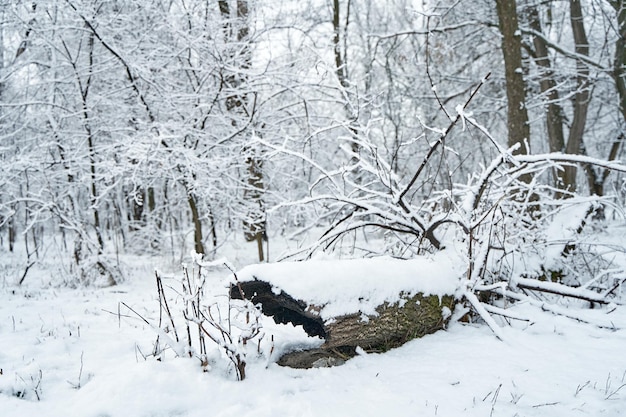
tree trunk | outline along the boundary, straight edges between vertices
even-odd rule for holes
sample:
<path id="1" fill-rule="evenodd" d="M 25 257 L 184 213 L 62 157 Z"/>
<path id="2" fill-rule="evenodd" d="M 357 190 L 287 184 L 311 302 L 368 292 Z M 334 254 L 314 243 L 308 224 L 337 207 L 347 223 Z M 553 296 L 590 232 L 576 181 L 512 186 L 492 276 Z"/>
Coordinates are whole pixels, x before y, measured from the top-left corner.
<path id="1" fill-rule="evenodd" d="M 615 45 L 614 66 L 612 75 L 614 80 L 619 101 L 619 110 L 626 123 L 626 20 L 626 5 L 623 0 L 610 1 L 611 5 L 615 8 L 619 35 Z M 585 165 L 588 185 L 591 193 L 600 196 L 604 196 L 604 185 L 610 173 L 606 168 L 602 173 L 598 173 L 591 165 Z M 613 141 L 607 160 L 612 161 L 618 158 L 619 151 L 626 139 L 626 136 L 622 131 Z M 580 143 L 583 150 L 581 153 L 585 153 L 584 141 Z M 600 207 L 598 216 L 603 217 L 603 211 Z"/>
<path id="2" fill-rule="evenodd" d="M 248 101 L 248 95 L 239 91 L 240 87 L 248 80 L 245 71 L 251 67 L 251 53 L 249 46 L 245 44 L 249 35 L 249 0 L 236 0 L 236 11 L 232 12 L 228 0 L 218 0 L 218 6 L 224 22 L 223 26 L 225 41 L 231 43 L 234 39 L 237 45 L 231 57 L 242 72 L 225 75 L 225 80 L 232 92 L 226 100 L 226 109 L 236 115 L 243 115 L 249 118 Z M 247 241 L 257 241 L 259 261 L 264 262 L 263 242 L 266 238 L 265 208 L 263 203 L 264 185 L 263 162 L 260 151 L 253 147 L 244 146 L 245 162 L 247 174 L 247 185 L 244 189 L 244 196 L 248 209 L 243 222 L 244 234 Z M 232 125 L 237 126 L 235 118 Z M 234 14 L 237 19 L 232 19 Z"/>
<path id="3" fill-rule="evenodd" d="M 332 19 L 333 31 L 333 47 L 335 62 L 335 67 L 336 75 L 341 87 L 345 102 L 345 109 L 349 124 L 349 132 L 355 140 L 358 135 L 358 129 L 356 123 L 356 117 L 355 112 L 352 108 L 353 103 L 350 102 L 349 92 L 350 86 L 347 61 L 347 51 L 345 39 L 345 29 L 347 29 L 349 19 L 350 3 L 351 0 L 348 0 L 345 25 L 342 29 L 340 7 L 340 0 L 333 0 L 333 15 Z M 355 156 L 359 154 L 359 145 L 355 142 L 351 142 L 351 150 Z M 353 166 L 357 161 L 357 157 L 353 156 L 350 162 Z M 344 34 L 344 47 L 342 47 L 342 31 Z"/>
<path id="4" fill-rule="evenodd" d="M 540 88 L 547 102 L 546 109 L 547 113 L 546 122 L 550 152 L 563 152 L 565 149 L 565 143 L 563 131 L 563 118 L 561 106 L 558 104 L 560 99 L 551 63 L 548 54 L 548 47 L 545 41 L 541 37 L 535 36 L 533 42 L 536 57 L 535 62 L 541 67 L 540 76 Z M 532 6 L 529 12 L 529 24 L 532 29 L 538 32 L 543 32 L 538 10 Z"/>
<path id="5" fill-rule="evenodd" d="M 625 123 L 626 121 L 626 4 L 623 0 L 611 1 L 617 13 L 617 19 L 619 34 L 615 47 L 614 67 L 613 74 L 619 99 L 619 108 Z M 619 149 L 623 144 L 626 139 L 626 135 L 622 132 L 614 142 L 609 155 L 609 160 L 617 159 Z M 602 177 L 602 190 L 608 174 L 606 170 Z"/>
<path id="6" fill-rule="evenodd" d="M 566 149 L 566 153 L 571 154 L 580 154 L 586 122 L 590 97 L 589 74 L 589 70 L 586 64 L 579 60 L 576 65 L 577 73 L 577 89 L 574 99 L 574 111 L 573 118 L 568 137 Z M 589 45 L 585 29 L 580 1 L 578 0 L 570 0 L 570 19 L 575 45 L 575 51 L 578 55 L 585 56 L 589 56 Z M 564 171 L 563 180 L 565 188 L 571 191 L 576 191 L 576 178 L 577 168 L 573 166 L 565 166 Z"/>
<path id="7" fill-rule="evenodd" d="M 548 53 L 548 46 L 544 39 L 538 36 L 533 36 L 533 42 L 535 57 L 535 62 L 540 68 L 540 87 L 541 93 L 545 96 L 546 122 L 546 127 L 550 152 L 565 152 L 565 142 L 563 128 L 563 113 L 561 105 L 559 103 L 560 99 L 551 62 Z M 543 30 L 537 6 L 529 6 L 528 16 L 530 29 L 543 34 Z M 564 171 L 560 169 L 554 169 L 553 173 L 555 178 L 555 182 L 556 188 L 567 189 L 564 177 Z"/>
<path id="8" fill-rule="evenodd" d="M 155 211 L 156 207 L 156 203 L 155 192 L 154 187 L 148 187 L 147 192 L 148 208 L 151 213 Z"/>
<path id="9" fill-rule="evenodd" d="M 613 77 L 614 77 L 619 98 L 619 107 L 625 122 L 626 122 L 626 43 L 626 5 L 623 0 L 620 0 L 611 2 L 617 13 L 617 20 L 619 35 L 618 39 L 615 45 L 615 51 Z"/>
<path id="10" fill-rule="evenodd" d="M 12 219 L 13 215 L 10 213 L 5 217 L 0 214 L 0 233 L 3 233 L 3 228 L 7 228 L 9 251 L 13 253 L 14 235 L 12 229 Z M 0 26 L 0 73 L 4 73 L 4 29 Z M 3 126 L 4 122 L 3 113 L 3 107 L 0 105 L 0 136 L 4 136 L 4 130 Z M 4 96 L 5 82 L 0 79 L 0 104 L 4 102 Z M 0 21 L 4 21 L 5 15 L 5 11 L 3 8 L 0 12 Z M 2 237 L 0 235 L 0 245 L 2 245 L 3 241 Z M 0 203 L 2 198 L 0 197 Z"/>
<path id="11" fill-rule="evenodd" d="M 94 224 L 94 229 L 96 234 L 98 245 L 97 252 L 99 256 L 104 248 L 104 243 L 101 230 L 100 215 L 98 208 L 97 172 L 96 163 L 96 151 L 93 131 L 91 125 L 91 119 L 88 101 L 89 94 L 92 82 L 92 77 L 94 73 L 94 47 L 95 37 L 93 33 L 89 31 L 88 36 L 88 74 L 83 83 L 83 81 L 75 62 L 72 63 L 80 90 L 82 102 L 82 108 L 83 126 L 86 132 L 89 158 L 90 182 L 90 201 Z"/>
<path id="12" fill-rule="evenodd" d="M 14 250 L 16 239 L 17 234 L 16 231 L 16 224 L 14 215 L 9 215 L 11 216 L 8 221 L 8 236 L 9 252 L 14 252 Z"/>
<path id="13" fill-rule="evenodd" d="M 193 195 L 189 194 L 188 197 L 188 202 L 192 215 L 192 221 L 194 225 L 194 249 L 196 253 L 200 254 L 204 254 L 205 252 L 203 241 L 202 223 L 200 219 L 196 199 Z"/>
<path id="14" fill-rule="evenodd" d="M 502 47 L 504 58 L 506 85 L 506 91 L 508 103 L 507 115 L 508 135 L 508 147 L 519 145 L 516 153 L 527 155 L 530 151 L 530 130 L 526 105 L 525 83 L 523 77 L 521 47 L 522 47 L 515 0 L 496 0 L 500 31 L 502 35 Z"/>

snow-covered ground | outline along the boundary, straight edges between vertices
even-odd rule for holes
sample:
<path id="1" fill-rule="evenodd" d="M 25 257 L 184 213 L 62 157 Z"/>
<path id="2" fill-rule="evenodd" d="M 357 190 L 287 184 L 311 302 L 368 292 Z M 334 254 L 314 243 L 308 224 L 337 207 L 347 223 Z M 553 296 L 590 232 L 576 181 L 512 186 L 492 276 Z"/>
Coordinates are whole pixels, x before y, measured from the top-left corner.
<path id="1" fill-rule="evenodd" d="M 149 355 L 156 338 L 155 331 L 124 305 L 127 305 L 150 322 L 158 320 L 159 307 L 154 276 L 154 265 L 132 268 L 133 274 L 120 286 L 98 289 L 75 289 L 47 286 L 41 276 L 32 275 L 21 288 L 5 283 L 0 289 L 0 417 L 80 416 L 84 417 L 125 416 L 424 416 L 626 416 L 626 330 L 606 330 L 543 312 L 535 307 L 520 304 L 515 311 L 532 319 L 503 328 L 506 341 L 498 341 L 487 326 L 452 323 L 447 330 L 410 342 L 400 348 L 378 354 L 363 354 L 338 367 L 298 370 L 279 367 L 272 357 L 249 357 L 246 380 L 238 382 L 227 362 L 204 373 L 198 360 L 164 355 L 160 361 Z M 269 319 L 262 322 L 267 333 L 275 334 L 276 350 L 289 343 L 304 343 L 304 331 L 288 326 L 277 326 Z M 217 269 L 210 274 L 208 284 L 216 292 L 223 291 L 225 271 Z M 604 310 L 596 313 L 626 324 L 626 309 L 619 305 L 608 316 Z"/>

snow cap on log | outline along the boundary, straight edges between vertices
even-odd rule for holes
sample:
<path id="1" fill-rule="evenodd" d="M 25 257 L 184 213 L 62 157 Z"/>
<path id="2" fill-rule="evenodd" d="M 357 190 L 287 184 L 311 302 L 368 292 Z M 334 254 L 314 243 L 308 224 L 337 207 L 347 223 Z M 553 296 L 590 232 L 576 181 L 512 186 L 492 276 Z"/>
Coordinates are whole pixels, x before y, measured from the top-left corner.
<path id="1" fill-rule="evenodd" d="M 319 308 L 315 315 L 325 321 L 341 316 L 358 313 L 377 316 L 376 308 L 386 303 L 391 304 L 400 302 L 402 298 L 411 297 L 416 294 L 443 296 L 455 294 L 460 286 L 459 282 L 463 269 L 463 262 L 458 256 L 450 251 L 443 251 L 434 255 L 410 260 L 402 260 L 386 257 L 352 260 L 315 260 L 300 262 L 286 262 L 270 264 L 256 264 L 245 267 L 236 273 L 239 282 L 260 281 L 269 283 L 274 294 L 279 295 L 283 292 L 296 300 L 303 300 L 308 304 Z M 246 298 L 253 295 L 247 293 Z"/>

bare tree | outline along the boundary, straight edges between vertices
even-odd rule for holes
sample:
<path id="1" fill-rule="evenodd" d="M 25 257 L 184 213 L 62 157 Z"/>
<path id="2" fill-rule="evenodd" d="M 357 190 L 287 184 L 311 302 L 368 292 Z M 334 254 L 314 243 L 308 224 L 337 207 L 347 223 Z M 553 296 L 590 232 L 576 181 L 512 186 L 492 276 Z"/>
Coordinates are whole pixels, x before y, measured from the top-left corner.
<path id="1" fill-rule="evenodd" d="M 251 47 L 249 43 L 250 27 L 250 10 L 248 0 L 236 0 L 234 9 L 227 0 L 218 0 L 219 8 L 223 22 L 223 37 L 227 48 L 231 66 L 224 75 L 225 88 L 232 92 L 226 99 L 226 109 L 237 116 L 232 121 L 234 127 L 240 129 L 240 135 L 250 135 L 251 131 L 239 121 L 242 115 L 249 120 L 254 117 L 255 98 L 249 92 L 245 92 L 248 75 L 251 65 Z M 264 261 L 263 243 L 267 238 L 264 204 L 263 200 L 264 186 L 263 161 L 259 148 L 249 143 L 244 145 L 242 153 L 245 160 L 247 180 L 244 195 L 244 201 L 247 207 L 246 217 L 243 223 L 246 240 L 257 242 L 259 260 Z"/>

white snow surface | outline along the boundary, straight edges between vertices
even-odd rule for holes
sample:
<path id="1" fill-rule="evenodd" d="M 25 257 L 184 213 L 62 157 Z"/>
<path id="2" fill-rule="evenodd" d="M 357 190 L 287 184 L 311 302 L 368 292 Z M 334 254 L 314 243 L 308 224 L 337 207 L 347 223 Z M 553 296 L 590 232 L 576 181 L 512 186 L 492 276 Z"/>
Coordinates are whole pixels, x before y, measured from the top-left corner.
<path id="1" fill-rule="evenodd" d="M 376 315 L 376 308 L 386 302 L 392 304 L 399 301 L 402 294 L 410 297 L 418 293 L 426 295 L 454 295 L 459 288 L 459 282 L 464 267 L 459 257 L 451 251 L 443 251 L 435 255 L 409 260 L 401 260 L 387 257 L 353 260 L 314 260 L 303 262 L 289 262 L 256 264 L 250 265 L 237 272 L 237 279 L 243 282 L 257 279 L 270 283 L 276 293 L 283 291 L 296 299 L 302 300 L 321 308 L 319 314 L 323 320 L 359 312 L 368 315 Z"/>
<path id="2" fill-rule="evenodd" d="M 559 213 L 554 216 L 554 219 L 548 228 L 545 233 L 554 244 L 548 246 L 544 255 L 545 259 L 559 259 L 561 253 L 567 244 L 571 242 L 576 236 L 576 231 L 581 225 L 592 203 L 583 201 L 576 204 L 572 204 L 568 207 L 564 207 Z"/>
<path id="3" fill-rule="evenodd" d="M 366 416 L 521 417 L 626 416 L 626 329 L 604 329 L 551 314 L 524 302 L 509 309 L 511 313 L 528 319 L 507 324 L 495 315 L 507 342 L 499 341 L 487 326 L 452 321 L 447 329 L 380 354 L 361 354 L 339 367 L 302 370 L 283 368 L 275 364 L 278 354 L 291 346 L 317 344 L 320 340 L 307 337 L 302 328 L 275 324 L 271 318 L 263 317 L 264 341 L 261 354 L 248 356 L 247 380 L 236 382 L 233 369 L 212 345 L 207 346 L 211 367 L 204 373 L 197 358 L 176 357 L 170 348 L 158 361 L 149 354 L 157 337 L 154 329 L 123 306 L 122 301 L 151 323 L 158 323 L 159 313 L 153 267 L 171 271 L 170 276 L 180 276 L 180 270 L 161 265 L 158 260 L 124 259 L 132 272 L 126 282 L 115 287 L 78 289 L 50 286 L 46 274 L 30 275 L 22 287 L 14 285 L 8 269 L 0 270 L 0 417 L 274 417 L 278 416 L 327 417 Z M 619 305 L 605 309 L 579 309 L 580 314 L 594 313 L 620 325 L 626 324 L 626 307 Z M 207 279 L 208 290 L 221 299 L 227 299 L 223 283 L 229 273 L 216 269 Z M 446 259 L 434 259 L 419 266 L 426 271 L 447 271 Z M 370 271 L 368 261 L 354 261 L 351 270 Z M 180 298 L 169 292 L 172 311 L 179 307 Z M 435 282 L 430 292 L 444 291 L 442 282 Z M 166 288 L 174 285 L 172 278 L 163 278 Z M 310 272 L 314 275 L 319 264 L 312 263 Z M 273 335 L 273 351 L 268 346 Z"/>

